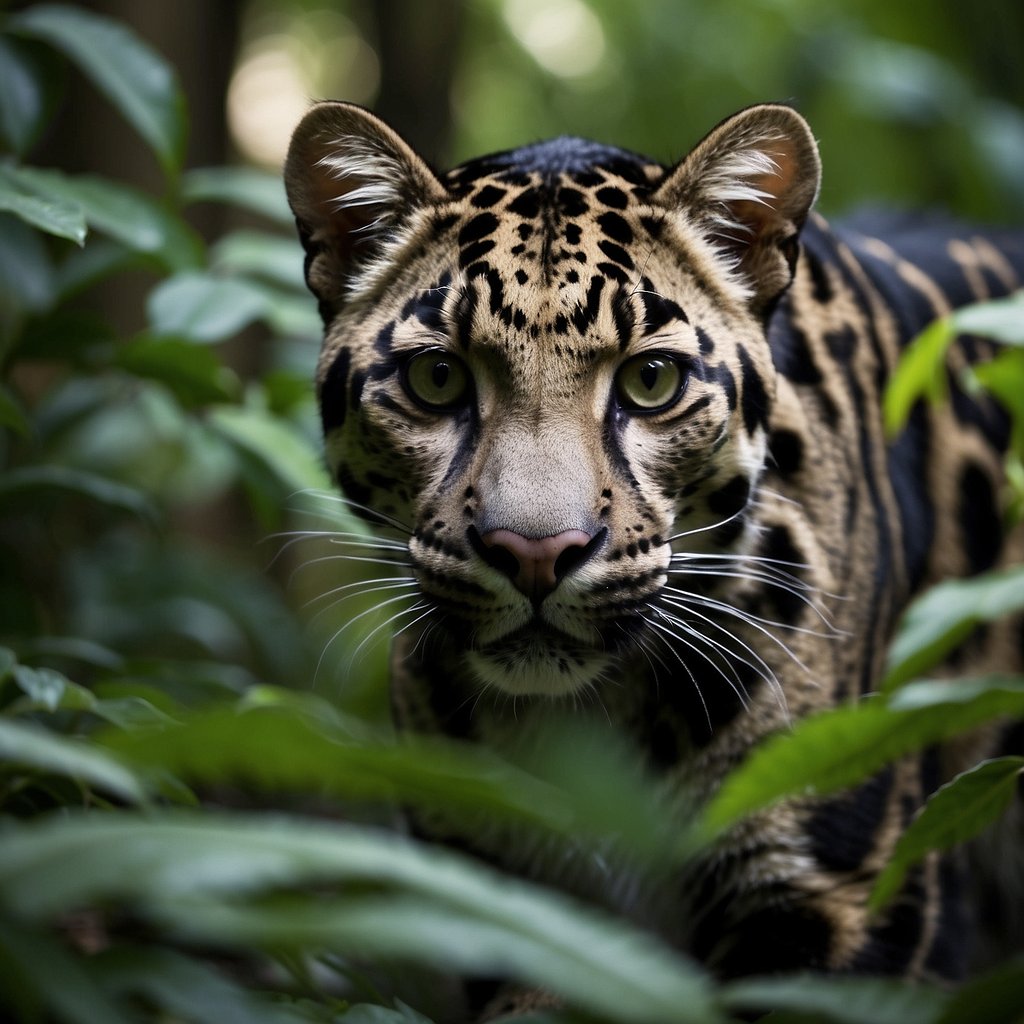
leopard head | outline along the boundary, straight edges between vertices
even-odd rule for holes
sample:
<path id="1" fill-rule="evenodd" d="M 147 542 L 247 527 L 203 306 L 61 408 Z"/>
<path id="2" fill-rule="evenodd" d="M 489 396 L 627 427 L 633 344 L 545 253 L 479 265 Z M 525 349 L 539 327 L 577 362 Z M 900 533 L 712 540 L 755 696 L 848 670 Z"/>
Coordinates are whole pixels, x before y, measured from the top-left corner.
<path id="1" fill-rule="evenodd" d="M 676 166 L 667 168 L 625 151 L 566 137 L 473 161 L 440 176 L 385 123 L 359 107 L 327 101 L 312 108 L 296 130 L 286 165 L 286 186 L 306 252 L 306 276 L 326 322 L 318 385 L 329 465 L 348 497 L 376 521 L 401 524 L 413 572 L 436 618 L 457 672 L 510 695 L 566 695 L 594 685 L 642 647 L 674 558 L 740 549 L 751 542 L 750 508 L 763 468 L 775 377 L 765 335 L 766 319 L 793 277 L 800 230 L 818 190 L 820 161 L 804 119 L 783 105 L 754 106 L 721 123 Z"/>

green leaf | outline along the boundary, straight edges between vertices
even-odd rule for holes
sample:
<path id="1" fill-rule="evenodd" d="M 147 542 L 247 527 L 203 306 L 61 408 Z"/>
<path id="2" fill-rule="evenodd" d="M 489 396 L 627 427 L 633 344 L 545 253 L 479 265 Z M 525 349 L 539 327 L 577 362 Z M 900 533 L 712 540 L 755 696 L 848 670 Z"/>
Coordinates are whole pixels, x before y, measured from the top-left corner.
<path id="1" fill-rule="evenodd" d="M 209 423 L 236 446 L 253 456 L 269 469 L 290 493 L 312 489 L 324 491 L 330 487 L 329 479 L 318 454 L 307 440 L 291 427 L 264 411 L 256 408 L 226 406 L 212 410 Z"/>
<path id="2" fill-rule="evenodd" d="M 89 226 L 122 243 L 134 252 L 147 254 L 167 270 L 178 271 L 200 266 L 203 260 L 203 248 L 199 239 L 186 224 L 144 193 L 124 183 L 88 175 L 68 175 L 56 170 L 31 167 L 18 167 L 18 178 L 21 183 L 41 194 L 80 206 Z"/>
<path id="3" fill-rule="evenodd" d="M 69 953 L 65 945 L 48 936 L 17 926 L 10 920 L 0 921 L 0 976 L 4 981 L 0 994 L 0 1009 L 11 1011 L 10 1020 L 29 1021 L 54 1020 L 69 1024 L 131 1024 L 136 1018 L 123 1013 L 89 974 L 81 959 Z"/>
<path id="4" fill-rule="evenodd" d="M 1018 955 L 986 973 L 964 983 L 952 995 L 946 1010 L 939 1019 L 938 1024 L 1019 1024 L 1024 1017 L 1024 957 Z"/>
<path id="5" fill-rule="evenodd" d="M 43 238 L 23 221 L 10 214 L 0 213 L 0 340 L 7 319 L 12 311 L 39 312 L 51 306 L 54 295 L 53 269 Z"/>
<path id="6" fill-rule="evenodd" d="M 924 394 L 934 401 L 942 401 L 946 392 L 945 360 L 947 351 L 955 336 L 955 332 L 949 318 L 941 318 L 930 325 L 908 345 L 889 381 L 883 399 L 883 415 L 887 435 L 892 437 L 903 427 L 915 402 Z"/>
<path id="7" fill-rule="evenodd" d="M 726 781 L 706 809 L 703 828 L 713 836 L 748 814 L 774 804 L 785 797 L 821 795 L 852 786 L 901 756 L 948 738 L 996 717 L 1024 715 L 1024 679 L 998 675 L 990 677 L 910 684 L 887 698 L 877 696 L 812 716 L 798 723 L 791 732 L 777 735 L 759 746 Z"/>
<path id="8" fill-rule="evenodd" d="M 141 337 L 116 349 L 113 364 L 136 376 L 159 381 L 168 387 L 186 408 L 227 401 L 239 395 L 241 388 L 236 375 L 222 364 L 216 353 L 209 349 L 181 339 Z"/>
<path id="9" fill-rule="evenodd" d="M 5 385 L 0 384 L 0 427 L 5 427 L 12 430 L 22 437 L 28 437 L 31 432 L 31 425 L 21 404 Z"/>
<path id="10" fill-rule="evenodd" d="M 0 165 L 0 211 L 11 212 L 32 226 L 52 235 L 69 239 L 82 246 L 86 236 L 86 225 L 82 208 L 76 203 L 58 196 L 48 194 L 33 183 L 31 177 L 23 179 L 15 167 Z"/>
<path id="11" fill-rule="evenodd" d="M 586 843 L 600 843 L 603 855 L 624 854 L 643 864 L 672 860 L 681 845 L 681 826 L 676 826 L 654 782 L 637 768 L 634 752 L 609 742 L 606 736 L 556 722 L 543 729 L 527 751 L 521 747 L 506 759 L 480 746 L 410 736 L 391 743 L 353 723 L 321 700 L 268 687 L 251 688 L 236 708 L 212 708 L 186 717 L 154 733 L 101 735 L 97 740 L 136 766 L 172 773 L 190 783 L 211 784 L 238 778 L 266 790 L 316 791 L 351 800 L 387 800 L 442 815 L 470 831 L 482 823 L 527 826 L 551 841 L 560 835 L 579 849 Z"/>
<path id="12" fill-rule="evenodd" d="M 887 670 L 883 685 L 883 689 L 890 690 L 917 676 L 938 662 L 958 646 L 978 624 L 995 620 L 1024 609 L 1024 565 L 967 579 L 946 581 L 931 588 L 909 606 L 902 619 L 888 654 Z"/>
<path id="13" fill-rule="evenodd" d="M 396 1006 L 392 1008 L 370 1004 L 356 1004 L 344 1013 L 341 1019 L 345 1024 L 433 1024 L 430 1020 L 397 1000 Z"/>
<path id="14" fill-rule="evenodd" d="M 8 829 L 0 849 L 0 900 L 11 912 L 31 922 L 96 902 L 125 901 L 166 933 L 236 949 L 242 944 L 264 948 L 328 948 L 343 953 L 396 957 L 486 976 L 498 973 L 559 994 L 575 1005 L 618 1021 L 657 1024 L 688 1021 L 717 1022 L 703 973 L 645 933 L 571 902 L 565 897 L 496 873 L 455 854 L 359 828 L 255 816 L 175 813 L 148 817 L 112 812 L 99 815 L 58 817 Z M 260 892 L 314 886 L 309 895 L 258 900 Z"/>
<path id="15" fill-rule="evenodd" d="M 44 635 L 21 642 L 20 649 L 23 657 L 27 660 L 56 658 L 75 661 L 88 666 L 102 669 L 111 672 L 120 672 L 124 666 L 124 659 L 114 651 L 92 640 L 77 636 L 55 635 Z"/>
<path id="16" fill-rule="evenodd" d="M 204 343 L 218 342 L 229 338 L 260 318 L 266 311 L 266 302 L 263 293 L 245 281 L 198 272 L 187 272 L 169 278 L 151 292 L 147 302 L 147 313 L 151 328 L 156 334 L 181 337 Z"/>
<path id="17" fill-rule="evenodd" d="M 572 832 L 572 814 L 563 794 L 551 786 L 529 776 L 481 748 L 441 744 L 410 738 L 398 744 L 349 737 L 316 723 L 296 705 L 265 704 L 243 714 L 231 709 L 210 709 L 152 734 L 106 734 L 100 741 L 135 765 L 167 770 L 189 781 L 213 783 L 232 778 L 244 778 L 267 788 L 313 789 L 349 799 L 397 800 L 426 808 L 483 812 L 494 819 L 530 822 L 563 833 Z M 273 759 L 266 756 L 267 749 L 275 752 Z"/>
<path id="18" fill-rule="evenodd" d="M 301 293 L 304 299 L 308 299 L 305 282 L 301 249 L 296 239 L 252 231 L 236 231 L 220 239 L 211 251 L 211 259 L 216 267 L 233 274 L 245 274 L 264 279 Z"/>
<path id="19" fill-rule="evenodd" d="M 9 648 L 0 645 L 0 683 L 4 682 L 12 673 L 14 667 L 17 663 L 17 659 L 13 651 Z"/>
<path id="20" fill-rule="evenodd" d="M 824 1024 L 935 1024 L 948 1000 L 947 993 L 920 985 L 912 986 L 903 981 L 874 978 L 828 978 L 821 976 L 806 975 L 797 977 L 757 978 L 733 982 L 723 986 L 720 994 L 724 1005 L 728 1010 L 753 1012 L 782 1011 L 800 1014 Z"/>
<path id="21" fill-rule="evenodd" d="M 24 665 L 17 665 L 13 670 L 14 679 L 21 690 L 36 706 L 52 711 L 60 706 L 65 695 L 75 685 L 60 673 L 48 668 L 34 668 Z M 89 696 L 84 703 L 93 703 L 92 695 L 82 688 L 76 688 Z"/>
<path id="22" fill-rule="evenodd" d="M 279 997 L 274 1001 L 258 993 L 249 991 L 230 981 L 212 968 L 168 950 L 139 947 L 108 952 L 92 960 L 93 974 L 108 993 L 114 994 L 121 1000 L 143 1000 L 146 1005 L 160 1008 L 164 1012 L 148 1020 L 186 1021 L 208 1024 L 310 1024 L 310 1016 L 290 1007 Z"/>
<path id="23" fill-rule="evenodd" d="M 12 39 L 0 37 L 0 137 L 16 155 L 23 155 L 36 136 L 44 116 L 44 85 L 31 62 L 22 50 L 23 45 Z"/>
<path id="24" fill-rule="evenodd" d="M 129 803 L 142 803 L 145 799 L 145 791 L 136 776 L 109 753 L 75 739 L 56 735 L 39 727 L 13 720 L 0 719 L 0 760 L 84 782 Z"/>
<path id="25" fill-rule="evenodd" d="M 970 376 L 994 396 L 1013 417 L 1014 423 L 1012 444 L 1018 455 L 1024 455 L 1024 352 L 1020 348 L 1002 351 L 988 362 L 971 367 Z"/>
<path id="26" fill-rule="evenodd" d="M 1024 289 L 1006 297 L 960 308 L 951 315 L 953 326 L 958 333 L 979 335 L 991 338 L 1003 344 L 1018 346 L 1024 346 Z"/>
<path id="27" fill-rule="evenodd" d="M 187 202 L 209 201 L 235 205 L 292 228 L 294 227 L 294 217 L 288 206 L 281 175 L 244 167 L 214 167 L 188 170 L 183 179 L 182 197 Z"/>
<path id="28" fill-rule="evenodd" d="M 0 476 L 0 496 L 8 500 L 15 496 L 48 489 L 71 492 L 110 507 L 129 512 L 151 521 L 156 521 L 158 514 L 156 508 L 142 492 L 104 477 L 69 467 L 52 465 L 36 465 L 12 470 Z"/>
<path id="29" fill-rule="evenodd" d="M 46 41 L 75 63 L 109 99 L 156 153 L 166 174 L 172 178 L 176 177 L 183 161 L 186 131 L 185 102 L 172 68 L 150 47 L 120 23 L 78 7 L 56 4 L 42 4 L 12 16 L 7 23 L 8 30 Z"/>
<path id="30" fill-rule="evenodd" d="M 898 892 L 909 867 L 921 860 L 932 850 L 945 850 L 976 835 L 1000 816 L 1011 803 L 1017 792 L 1019 778 L 1024 770 L 1024 757 L 1007 756 L 985 762 L 957 776 L 934 793 L 906 831 L 900 836 L 889 863 L 879 877 L 871 897 L 870 905 L 876 910 L 889 902 Z"/>
<path id="31" fill-rule="evenodd" d="M 60 310 L 65 316 L 83 311 L 69 308 L 66 300 L 77 295 L 101 281 L 125 269 L 133 268 L 148 269 L 149 256 L 132 250 L 116 240 L 94 234 L 83 248 L 69 252 L 56 269 L 55 275 L 58 299 L 65 303 Z"/>

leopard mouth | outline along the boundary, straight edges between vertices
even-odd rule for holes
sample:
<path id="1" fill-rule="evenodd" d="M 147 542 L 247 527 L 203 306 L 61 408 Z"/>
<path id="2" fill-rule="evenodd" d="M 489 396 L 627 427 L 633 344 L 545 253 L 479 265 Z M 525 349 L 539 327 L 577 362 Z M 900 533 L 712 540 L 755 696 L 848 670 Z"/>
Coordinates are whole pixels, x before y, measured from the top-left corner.
<path id="1" fill-rule="evenodd" d="M 534 619 L 504 636 L 466 653 L 467 664 L 477 680 L 487 687 L 496 689 L 513 696 L 567 696 L 594 685 L 609 666 L 612 658 L 608 653 L 539 619 Z"/>

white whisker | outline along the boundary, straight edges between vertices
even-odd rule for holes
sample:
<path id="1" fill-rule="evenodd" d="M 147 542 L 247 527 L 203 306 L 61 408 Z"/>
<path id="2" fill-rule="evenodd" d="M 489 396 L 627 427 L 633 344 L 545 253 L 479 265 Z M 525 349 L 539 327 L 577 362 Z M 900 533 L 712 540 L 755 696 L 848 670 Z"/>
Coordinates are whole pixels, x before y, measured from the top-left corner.
<path id="1" fill-rule="evenodd" d="M 325 657 L 328 651 L 345 632 L 352 628 L 355 624 L 369 615 L 373 614 L 398 601 L 408 601 L 415 595 L 403 593 L 383 600 L 346 621 L 331 637 L 324 647 L 317 664 L 314 674 L 314 681 L 318 678 Z"/>
<path id="2" fill-rule="evenodd" d="M 678 661 L 688 675 L 702 705 L 709 731 L 713 730 L 711 716 L 702 692 L 692 671 L 672 644 L 668 644 L 668 649 Z M 682 642 L 688 646 L 693 646 L 684 639 L 677 636 L 671 629 L 649 618 L 646 622 L 649 626 L 666 634 L 674 640 Z M 658 608 L 653 610 L 657 612 Z"/>
<path id="3" fill-rule="evenodd" d="M 749 665 L 743 658 L 695 628 L 691 624 L 661 608 L 656 608 L 655 612 L 671 624 L 683 630 L 686 636 L 694 638 L 689 641 L 686 637 L 676 635 L 676 639 L 683 643 L 714 668 L 730 687 L 740 701 L 745 710 L 749 710 L 748 695 L 736 671 L 728 658 L 734 658 Z M 706 644 L 726 655 L 725 665 L 734 673 L 732 680 L 727 676 L 722 666 L 706 652 L 697 647 L 695 640 Z M 756 668 L 750 665 L 753 671 L 757 672 Z"/>

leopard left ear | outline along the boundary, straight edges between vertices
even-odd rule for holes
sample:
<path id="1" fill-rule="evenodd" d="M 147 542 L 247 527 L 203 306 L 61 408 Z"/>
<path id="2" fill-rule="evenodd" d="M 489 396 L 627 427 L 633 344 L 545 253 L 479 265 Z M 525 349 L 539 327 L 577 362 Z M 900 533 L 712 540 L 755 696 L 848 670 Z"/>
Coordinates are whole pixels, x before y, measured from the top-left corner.
<path id="1" fill-rule="evenodd" d="M 686 213 L 712 245 L 726 256 L 750 291 L 752 308 L 761 313 L 769 308 L 792 281 L 798 251 L 797 238 L 817 195 L 820 181 L 820 160 L 816 144 L 807 122 L 794 110 L 784 105 L 764 104 L 745 109 L 719 124 L 669 173 L 653 195 L 656 201 Z"/>
<path id="2" fill-rule="evenodd" d="M 350 296 L 357 275 L 365 284 L 367 269 L 386 261 L 388 246 L 401 240 L 402 230 L 416 211 L 447 198 L 446 190 L 427 163 L 384 121 L 355 104 L 327 101 L 312 106 L 294 132 L 284 168 L 286 190 L 307 255 L 306 272 L 308 286 L 320 300 L 324 316 Z"/>

